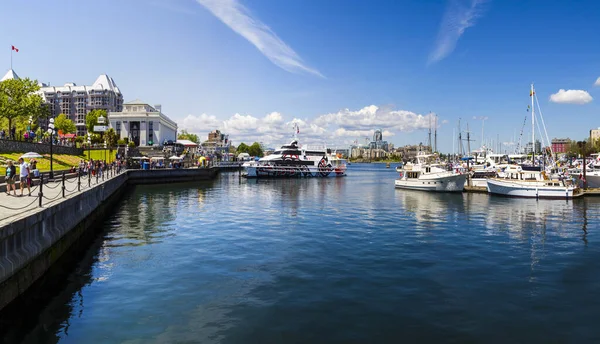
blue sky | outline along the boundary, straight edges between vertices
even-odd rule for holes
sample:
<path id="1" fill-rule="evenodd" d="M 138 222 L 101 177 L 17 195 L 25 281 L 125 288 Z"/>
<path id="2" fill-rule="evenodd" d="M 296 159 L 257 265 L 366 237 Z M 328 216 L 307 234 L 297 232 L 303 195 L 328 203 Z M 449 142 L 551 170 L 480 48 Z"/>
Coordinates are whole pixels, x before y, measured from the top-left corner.
<path id="1" fill-rule="evenodd" d="M 14 45 L 21 50 L 13 56 L 16 73 L 58 86 L 68 82 L 90 85 L 101 72 L 113 77 L 128 101 L 139 98 L 152 104 L 163 104 L 163 111 L 178 122 L 179 126 L 204 135 L 216 127 L 230 134 L 234 143 L 258 140 L 274 146 L 288 140 L 292 132 L 292 121 L 298 122 L 304 143 L 344 144 L 363 139 L 378 127 L 385 131 L 385 138 L 397 145 L 426 142 L 430 111 L 439 115 L 438 144 L 441 151 L 451 152 L 453 131 L 462 117 L 463 131 L 468 121 L 476 141 L 473 146 L 480 146 L 482 121 L 474 118 L 485 118 L 485 140 L 512 141 L 513 134 L 519 135 L 529 102 L 529 83 L 534 82 L 550 137 L 586 138 L 591 128 L 600 127 L 600 86 L 593 85 L 600 76 L 600 47 L 598 43 L 600 2 L 595 1 L 431 0 L 427 1 L 255 0 L 136 0 L 92 2 L 85 1 L 26 1 L 8 0 L 3 3 L 3 19 L 0 23 L 0 46 L 6 46 L 5 58 L 0 58 L 4 71 L 10 67 L 10 45 Z M 531 133 L 531 123 L 528 117 L 524 141 Z"/>

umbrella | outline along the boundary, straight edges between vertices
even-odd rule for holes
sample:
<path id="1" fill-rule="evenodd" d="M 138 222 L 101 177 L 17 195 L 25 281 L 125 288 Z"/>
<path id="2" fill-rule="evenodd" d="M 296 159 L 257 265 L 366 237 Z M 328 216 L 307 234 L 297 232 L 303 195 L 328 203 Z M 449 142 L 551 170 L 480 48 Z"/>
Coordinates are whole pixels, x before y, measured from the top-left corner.
<path id="1" fill-rule="evenodd" d="M 179 160 L 183 158 L 173 155 L 175 156 L 172 156 L 168 159 L 173 160 Z"/>
<path id="2" fill-rule="evenodd" d="M 39 154 L 35 152 L 29 152 L 24 154 L 19 158 L 27 159 L 34 158 L 42 158 L 42 155 Z"/>

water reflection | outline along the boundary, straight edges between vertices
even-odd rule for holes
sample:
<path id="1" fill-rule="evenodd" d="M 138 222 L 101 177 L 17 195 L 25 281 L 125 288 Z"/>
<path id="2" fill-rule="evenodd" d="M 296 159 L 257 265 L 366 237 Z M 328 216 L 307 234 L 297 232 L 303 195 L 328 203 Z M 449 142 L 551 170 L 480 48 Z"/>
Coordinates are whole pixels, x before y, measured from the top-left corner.
<path id="1" fill-rule="evenodd" d="M 189 184 L 135 188 L 106 224 L 107 235 L 93 249 L 95 256 L 91 270 L 77 271 L 86 277 L 63 288 L 69 292 L 55 301 L 59 303 L 40 312 L 42 319 L 53 318 L 51 327 L 40 321 L 30 336 L 38 342 L 55 342 L 59 338 L 69 342 L 324 342 L 403 342 L 430 341 L 483 342 L 492 335 L 500 341 L 515 342 L 515 334 L 531 333 L 528 342 L 547 342 L 549 334 L 542 325 L 556 321 L 569 331 L 576 328 L 598 308 L 578 296 L 593 293 L 598 283 L 593 219 L 600 217 L 600 200 L 543 201 L 490 197 L 485 194 L 441 194 L 393 189 L 394 174 L 372 167 L 367 171 L 349 171 L 349 177 L 328 179 L 244 180 L 236 174 L 223 174 L 215 184 Z M 562 339 L 591 339 L 583 335 L 579 337 L 556 337 Z"/>

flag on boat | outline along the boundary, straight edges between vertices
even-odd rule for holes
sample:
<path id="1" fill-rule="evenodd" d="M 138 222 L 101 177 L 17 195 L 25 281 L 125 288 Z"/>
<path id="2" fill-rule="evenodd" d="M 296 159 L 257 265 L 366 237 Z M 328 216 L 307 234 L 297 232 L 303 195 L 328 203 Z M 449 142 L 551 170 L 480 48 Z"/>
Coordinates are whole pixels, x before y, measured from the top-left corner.
<path id="1" fill-rule="evenodd" d="M 529 112 L 531 107 L 529 106 L 531 105 L 528 105 L 527 110 L 527 112 Z"/>
<path id="2" fill-rule="evenodd" d="M 535 91 L 530 91 L 530 96 L 531 96 L 535 95 Z"/>

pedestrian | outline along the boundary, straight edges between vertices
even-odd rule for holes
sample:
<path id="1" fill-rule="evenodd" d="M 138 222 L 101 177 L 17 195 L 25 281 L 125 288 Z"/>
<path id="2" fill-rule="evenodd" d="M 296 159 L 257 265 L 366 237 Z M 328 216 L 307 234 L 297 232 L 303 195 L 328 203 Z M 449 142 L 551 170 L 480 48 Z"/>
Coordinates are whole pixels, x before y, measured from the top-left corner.
<path id="1" fill-rule="evenodd" d="M 19 161 L 20 184 L 20 188 L 21 192 L 20 196 L 23 196 L 23 191 L 24 185 L 27 185 L 29 196 L 31 196 L 31 192 L 29 180 L 30 180 L 30 170 L 29 165 L 25 162 L 23 158 L 19 158 L 18 163 Z"/>
<path id="2" fill-rule="evenodd" d="M 6 191 L 7 195 L 10 195 L 10 191 L 11 187 L 15 196 L 16 196 L 16 188 L 15 183 L 17 175 L 16 167 L 14 166 L 13 162 L 9 160 L 7 164 L 5 181 L 6 179 Z"/>

